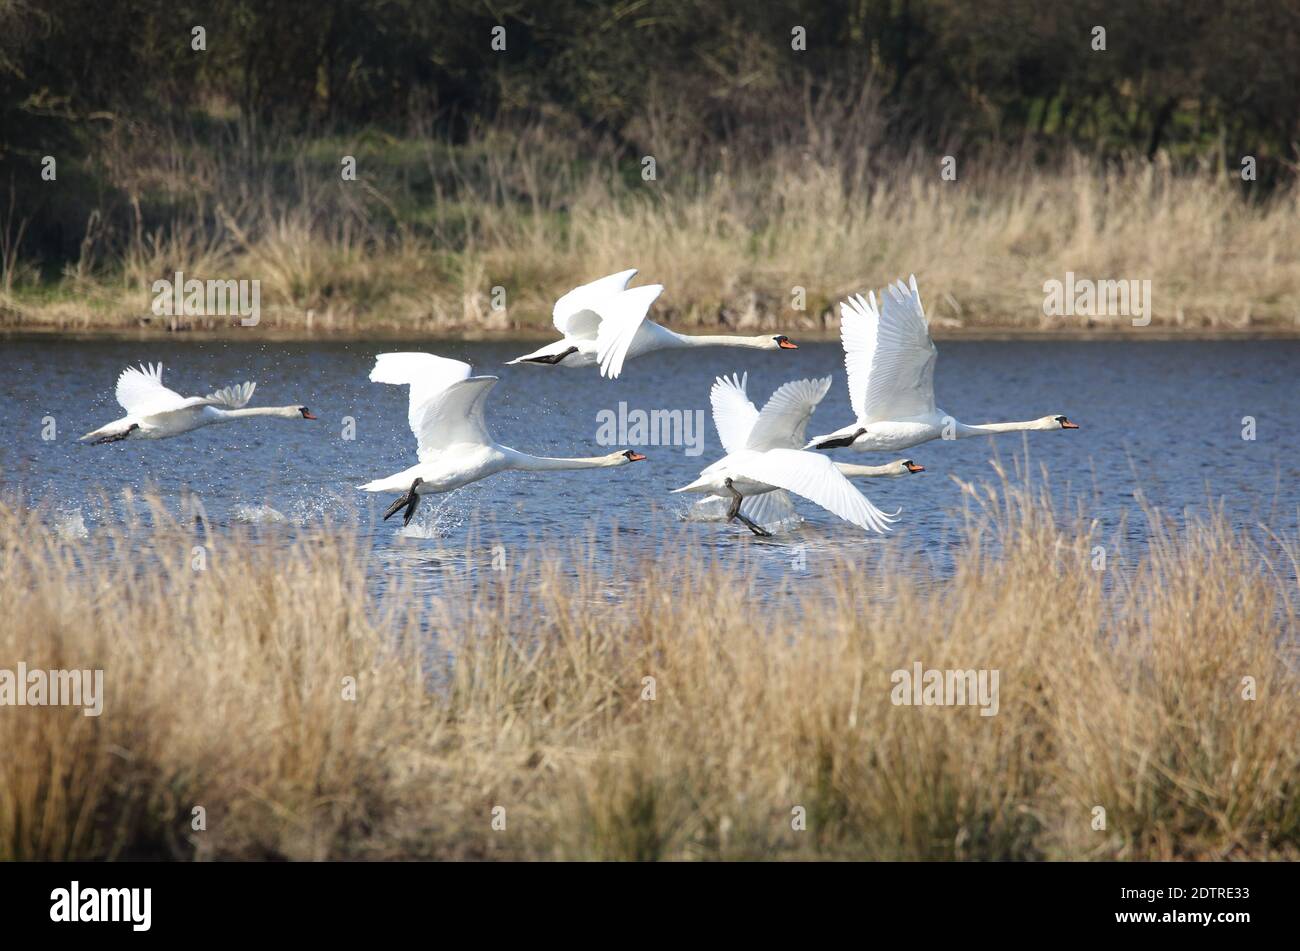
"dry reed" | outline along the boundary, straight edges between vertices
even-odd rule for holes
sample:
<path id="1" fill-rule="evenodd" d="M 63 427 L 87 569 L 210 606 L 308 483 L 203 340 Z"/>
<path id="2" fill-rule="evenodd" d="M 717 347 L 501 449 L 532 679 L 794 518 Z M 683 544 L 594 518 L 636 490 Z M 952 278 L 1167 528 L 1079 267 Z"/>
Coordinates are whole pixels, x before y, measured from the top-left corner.
<path id="1" fill-rule="evenodd" d="M 133 199 L 132 224 L 110 229 L 108 211 L 91 210 L 81 257 L 57 289 L 22 285 L 36 271 L 5 250 L 4 323 L 10 326 L 122 329 L 163 323 L 149 314 L 150 282 L 181 269 L 188 277 L 261 280 L 264 327 L 287 332 L 406 330 L 540 331 L 548 327 L 551 301 L 577 283 L 632 265 L 667 288 L 655 312 L 678 326 L 785 327 L 815 334 L 832 326 L 834 304 L 846 294 L 915 272 L 921 277 L 937 328 L 1130 329 L 1128 315 L 1045 316 L 1044 283 L 1072 272 L 1082 279 L 1151 281 L 1151 320 L 1155 327 L 1296 330 L 1300 316 L 1299 190 L 1257 195 L 1212 161 L 1175 168 L 1166 160 L 1105 163 L 1075 153 L 1047 163 L 1020 154 L 959 157 L 955 182 L 941 178 L 941 156 L 913 153 L 892 160 L 857 123 L 837 130 L 835 116 L 815 117 L 761 154 L 664 150 L 652 182 L 609 146 L 540 127 L 481 129 L 469 144 L 454 146 L 425 136 L 392 141 L 277 141 L 278 154 L 251 160 L 238 149 L 204 150 L 178 142 L 119 143 L 100 171 Z M 173 211 L 151 228 L 140 217 L 141 192 Z M 339 181 L 338 154 L 356 154 L 362 176 L 355 182 Z M 497 285 L 508 293 L 505 311 L 489 306 Z M 221 325 L 220 319 L 199 318 L 189 326 Z"/>
<path id="2" fill-rule="evenodd" d="M 1254 540 L 1213 516 L 1177 528 L 1152 512 L 1147 552 L 1124 570 L 1095 571 L 1088 527 L 1062 523 L 1041 494 L 1010 484 L 974 489 L 955 570 L 940 580 L 887 556 L 868 571 L 844 564 L 822 590 L 771 592 L 762 611 L 745 601 L 755 577 L 692 557 L 636 563 L 621 554 L 615 575 L 631 579 L 614 599 L 578 544 L 572 552 L 535 553 L 476 582 L 449 580 L 421 595 L 396 571 L 382 600 L 368 592 L 368 554 L 344 531 L 325 527 L 273 545 L 236 533 L 201 536 L 170 521 L 156 502 L 148 519 L 77 540 L 59 536 L 41 511 L 12 498 L 0 506 L 0 658 L 32 668 L 104 668 L 103 715 L 56 707 L 0 707 L 0 858 L 165 858 L 1011 859 L 1296 858 L 1300 853 L 1300 736 L 1296 732 L 1295 540 Z M 985 718 L 974 707 L 894 706 L 890 673 L 921 661 L 926 667 L 999 670 L 999 712 Z"/>

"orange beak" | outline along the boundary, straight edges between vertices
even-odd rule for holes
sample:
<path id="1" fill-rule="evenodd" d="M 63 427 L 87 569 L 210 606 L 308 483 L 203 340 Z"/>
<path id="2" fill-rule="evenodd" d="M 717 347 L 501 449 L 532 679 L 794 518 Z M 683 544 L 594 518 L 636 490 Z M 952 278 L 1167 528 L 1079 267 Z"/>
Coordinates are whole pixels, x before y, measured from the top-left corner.
<path id="1" fill-rule="evenodd" d="M 799 346 L 788 340 L 783 340 L 778 342 L 779 348 L 797 350 Z"/>
<path id="2" fill-rule="evenodd" d="M 1080 428 L 1078 424 L 1070 421 L 1068 419 L 1062 422 L 1061 425 L 1062 429 L 1078 429 Z"/>
<path id="3" fill-rule="evenodd" d="M 638 453 L 634 451 L 630 451 L 629 460 L 633 462 L 638 461 L 644 461 L 647 457 L 643 454 Z"/>
<path id="4" fill-rule="evenodd" d="M 904 464 L 910 473 L 917 473 L 925 471 L 925 467 L 923 466 L 908 462 Z"/>
<path id="5" fill-rule="evenodd" d="M 316 420 L 318 417 L 308 411 L 303 413 L 303 418 L 311 420 Z"/>

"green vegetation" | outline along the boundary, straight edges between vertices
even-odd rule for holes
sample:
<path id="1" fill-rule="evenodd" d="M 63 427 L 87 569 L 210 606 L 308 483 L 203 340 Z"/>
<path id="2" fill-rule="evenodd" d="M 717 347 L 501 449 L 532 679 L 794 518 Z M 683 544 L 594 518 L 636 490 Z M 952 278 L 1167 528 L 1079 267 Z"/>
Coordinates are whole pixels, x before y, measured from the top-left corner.
<path id="1" fill-rule="evenodd" d="M 1155 325 L 1293 330 L 1300 310 L 1300 274 L 1294 232 L 1300 105 L 1300 11 L 1254 0 L 1050 5 L 1018 0 L 860 0 L 844 3 L 580 2 L 483 4 L 466 0 L 339 0 L 322 3 L 0 0 L 0 326 L 98 328 L 173 325 L 148 314 L 151 281 L 172 275 L 261 279 L 268 325 L 290 333 L 400 328 L 498 332 L 542 327 L 556 293 L 629 263 L 668 287 L 659 316 L 681 324 L 778 325 L 821 330 L 841 294 L 917 271 L 944 326 L 1085 327 L 1090 321 L 1042 317 L 1042 283 L 1071 271 L 1091 278 L 1152 280 Z M 487 306 L 492 287 L 507 288 L 506 314 Z M 357 180 L 342 181 L 341 160 L 356 157 Z M 43 157 L 57 159 L 57 181 L 41 179 Z M 1255 159 L 1257 180 L 1241 180 L 1242 157 Z M 642 157 L 655 157 L 656 180 L 642 180 Z M 956 181 L 941 179 L 942 157 L 953 156 Z M 203 26 L 205 50 L 191 49 L 194 26 Z M 806 29 L 806 50 L 793 49 L 795 26 Z M 505 50 L 491 46 L 496 25 L 505 27 Z M 792 308 L 796 286 L 806 289 L 805 309 Z M 1105 27 L 1105 50 L 1094 49 L 1095 26 Z"/>

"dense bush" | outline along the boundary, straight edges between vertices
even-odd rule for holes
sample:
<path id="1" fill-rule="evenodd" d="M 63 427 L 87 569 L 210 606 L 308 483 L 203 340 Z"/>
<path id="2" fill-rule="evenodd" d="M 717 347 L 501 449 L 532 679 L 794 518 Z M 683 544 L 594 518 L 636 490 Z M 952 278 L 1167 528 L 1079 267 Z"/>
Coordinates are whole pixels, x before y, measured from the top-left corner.
<path id="1" fill-rule="evenodd" d="M 1059 155 L 1063 146 L 1115 156 L 1168 154 L 1186 161 L 1212 156 L 1227 170 L 1253 154 L 1263 186 L 1291 180 L 1300 128 L 1300 5 L 1253 0 L 1098 0 L 1045 4 L 1030 0 L 842 0 L 826 2 L 711 0 L 553 0 L 547 2 L 456 0 L 214 0 L 0 0 L 0 187 L 14 191 L 10 221 L 30 219 L 24 250 L 47 264 L 75 260 L 85 229 L 86 194 L 130 201 L 104 143 L 180 133 L 207 148 L 246 153 L 254 163 L 269 140 L 370 130 L 401 135 L 429 131 L 462 142 L 481 121 L 544 121 L 606 137 L 633 158 L 649 150 L 755 153 L 830 101 L 849 111 L 868 101 L 887 145 L 961 152 L 1028 143 L 1043 156 Z M 45 154 L 60 156 L 60 195 L 31 186 Z M 193 27 L 206 30 L 206 50 L 190 49 Z M 792 50 L 793 28 L 806 29 L 806 50 Z M 505 27 L 505 50 L 493 50 L 492 30 Z M 1106 50 L 1093 49 L 1097 26 L 1105 28 Z M 835 127 L 842 138 L 858 129 Z"/>

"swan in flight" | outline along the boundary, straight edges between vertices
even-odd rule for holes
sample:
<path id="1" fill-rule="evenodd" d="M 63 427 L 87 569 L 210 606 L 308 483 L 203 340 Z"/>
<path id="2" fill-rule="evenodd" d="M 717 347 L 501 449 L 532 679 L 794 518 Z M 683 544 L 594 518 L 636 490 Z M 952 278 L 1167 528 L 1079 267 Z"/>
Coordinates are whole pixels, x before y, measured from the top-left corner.
<path id="1" fill-rule="evenodd" d="M 423 495 L 446 492 L 506 470 L 544 471 L 618 467 L 647 458 L 629 449 L 594 458 L 557 458 L 533 456 L 496 443 L 487 427 L 484 413 L 487 396 L 499 378 L 494 376 L 472 376 L 470 364 L 421 352 L 379 354 L 369 377 L 372 382 L 410 386 L 408 421 L 417 442 L 419 464 L 395 474 L 357 487 L 368 492 L 402 494 L 384 513 L 385 521 L 405 506 L 404 524 L 409 524 Z"/>
<path id="2" fill-rule="evenodd" d="M 304 406 L 264 407 L 246 408 L 257 384 L 248 382 L 220 389 L 205 397 L 184 397 L 162 384 L 162 367 L 161 363 L 127 368 L 118 376 L 115 397 L 127 415 L 80 437 L 80 441 L 102 444 L 128 439 L 158 439 L 172 437 L 207 425 L 260 416 L 313 420 L 317 418 Z"/>
<path id="3" fill-rule="evenodd" d="M 558 300 L 553 309 L 553 322 L 564 338 L 509 362 L 582 367 L 599 365 L 601 376 L 613 379 L 620 375 L 625 361 L 653 351 L 694 347 L 727 346 L 769 350 L 798 348 L 787 336 L 763 334 L 751 337 L 724 335 L 687 335 L 675 333 L 645 318 L 650 307 L 664 288 L 658 284 L 626 288 L 637 270 L 629 269 L 599 279 L 570 291 Z"/>
<path id="4" fill-rule="evenodd" d="M 928 323 L 913 274 L 907 287 L 900 280 L 882 292 L 883 308 L 878 308 L 874 291 L 865 299 L 859 294 L 841 304 L 841 331 L 851 404 L 858 421 L 835 432 L 814 437 L 804 448 L 826 449 L 848 447 L 861 451 L 898 451 L 938 438 L 958 438 L 1030 430 L 1079 429 L 1064 415 L 1055 414 L 1028 421 L 968 425 L 955 420 L 936 407 L 934 393 L 934 370 L 938 352 L 928 332 Z"/>
<path id="5" fill-rule="evenodd" d="M 738 518 L 756 523 L 765 528 L 781 524 L 798 515 L 789 493 L 781 488 L 764 494 L 745 496 L 737 514 Z M 925 471 L 925 466 L 917 465 L 912 459 L 903 459 L 884 465 L 872 466 L 835 463 L 836 468 L 847 477 L 878 477 L 895 478 Z M 696 502 L 696 509 L 704 513 L 728 512 L 730 500 L 721 496 L 709 495 Z"/>
<path id="6" fill-rule="evenodd" d="M 771 536 L 762 523 L 772 524 L 788 517 L 793 507 L 787 493 L 792 492 L 865 529 L 883 533 L 897 517 L 879 510 L 849 482 L 849 477 L 902 475 L 925 470 L 907 459 L 887 466 L 859 466 L 833 463 L 829 458 L 800 449 L 810 416 L 831 386 L 831 378 L 791 381 L 778 388 L 760 412 L 747 396 L 747 374 L 740 378 L 717 377 L 710 394 L 715 425 L 727 456 L 704 469 L 696 481 L 673 491 L 699 493 L 730 500 L 727 521 L 738 519 L 756 535 Z"/>

